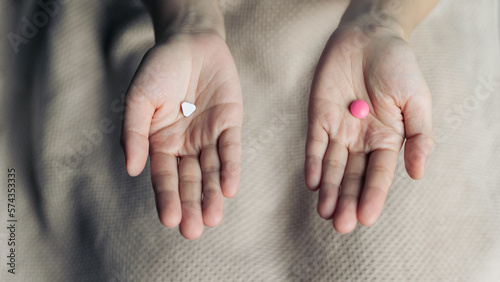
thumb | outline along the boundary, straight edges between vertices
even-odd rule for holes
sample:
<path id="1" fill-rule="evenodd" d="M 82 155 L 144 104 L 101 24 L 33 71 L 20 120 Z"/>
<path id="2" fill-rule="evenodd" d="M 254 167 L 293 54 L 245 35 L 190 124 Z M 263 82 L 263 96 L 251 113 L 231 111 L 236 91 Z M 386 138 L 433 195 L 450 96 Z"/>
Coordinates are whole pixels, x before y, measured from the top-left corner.
<path id="1" fill-rule="evenodd" d="M 429 154 L 434 144 L 434 141 L 432 125 L 432 105 L 430 92 L 426 84 L 425 85 L 424 90 L 411 96 L 404 106 L 403 108 L 403 112 L 406 140 L 404 152 L 405 167 L 410 177 L 417 180 L 421 178 L 424 174 L 426 162 Z"/>
<path id="2" fill-rule="evenodd" d="M 146 164 L 149 150 L 149 140 L 148 136 L 152 117 L 155 111 L 154 106 L 150 103 L 149 99 L 137 93 L 134 85 L 132 85 L 126 98 L 125 103 L 124 119 L 121 142 L 122 142 L 124 148 L 126 159 L 126 167 L 130 176 L 136 176 L 142 172 Z"/>

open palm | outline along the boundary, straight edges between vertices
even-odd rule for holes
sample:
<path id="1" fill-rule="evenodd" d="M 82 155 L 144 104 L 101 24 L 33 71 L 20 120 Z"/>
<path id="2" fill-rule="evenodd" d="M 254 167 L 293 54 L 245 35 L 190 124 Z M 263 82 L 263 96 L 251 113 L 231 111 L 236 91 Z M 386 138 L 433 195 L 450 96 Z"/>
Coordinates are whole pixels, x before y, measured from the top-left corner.
<path id="1" fill-rule="evenodd" d="M 144 169 L 149 152 L 151 165 L 151 176 L 160 220 L 166 227 L 174 227 L 180 224 L 180 233 L 188 239 L 195 239 L 203 233 L 203 224 L 212 227 L 217 225 L 222 221 L 224 197 L 233 197 L 237 192 L 240 177 L 241 147 L 241 130 L 243 110 L 241 88 L 235 64 L 225 42 L 217 35 L 209 33 L 173 35 L 168 41 L 157 44 L 145 55 L 131 83 L 126 98 L 122 140 L 125 149 L 127 171 L 132 176 L 138 175 Z M 192 115 L 185 117 L 181 110 L 181 103 L 186 101 L 195 104 L 196 109 Z"/>
<path id="2" fill-rule="evenodd" d="M 319 189 L 318 214 L 325 219 L 332 219 L 334 228 L 341 233 L 348 233 L 354 229 L 358 221 L 363 225 L 371 225 L 376 222 L 382 210 L 388 190 L 392 182 L 399 152 L 406 137 L 405 154 L 405 164 L 407 171 L 412 178 L 417 179 L 423 176 L 426 159 L 433 145 L 430 92 L 412 51 L 408 44 L 396 34 L 388 29 L 380 28 L 368 38 L 361 39 L 363 35 L 360 29 L 353 26 L 337 29 L 326 45 L 316 71 L 310 95 L 308 129 L 306 148 L 305 174 L 307 187 L 312 190 Z M 349 108 L 351 103 L 359 99 L 366 101 L 371 109 L 369 115 L 363 119 L 358 119 L 351 115 Z"/>

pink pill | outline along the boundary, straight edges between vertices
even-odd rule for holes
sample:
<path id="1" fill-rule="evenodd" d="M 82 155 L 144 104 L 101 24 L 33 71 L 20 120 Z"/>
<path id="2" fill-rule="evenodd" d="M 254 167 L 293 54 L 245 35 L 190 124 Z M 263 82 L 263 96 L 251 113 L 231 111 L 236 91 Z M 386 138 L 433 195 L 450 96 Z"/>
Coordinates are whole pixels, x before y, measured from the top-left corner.
<path id="1" fill-rule="evenodd" d="M 369 105 L 363 100 L 357 100 L 353 102 L 350 107 L 351 114 L 355 117 L 359 119 L 363 119 L 364 118 L 368 115 L 369 111 Z"/>

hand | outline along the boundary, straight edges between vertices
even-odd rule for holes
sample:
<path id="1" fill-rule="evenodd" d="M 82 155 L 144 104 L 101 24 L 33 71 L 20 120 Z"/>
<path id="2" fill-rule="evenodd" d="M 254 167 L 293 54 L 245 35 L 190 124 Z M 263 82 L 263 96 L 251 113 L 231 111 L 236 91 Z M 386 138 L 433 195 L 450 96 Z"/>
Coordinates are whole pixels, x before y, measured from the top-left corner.
<path id="1" fill-rule="evenodd" d="M 354 229 L 358 221 L 363 225 L 368 226 L 374 224 L 379 218 L 390 186 L 392 182 L 399 152 L 406 137 L 404 157 L 407 172 L 414 180 L 423 177 L 426 160 L 433 144 L 430 91 L 410 47 L 398 32 L 388 27 L 377 27 L 368 36 L 357 25 L 347 25 L 338 27 L 329 40 L 318 64 L 310 93 L 306 150 L 305 172 L 306 186 L 313 191 L 319 189 L 318 212 L 321 217 L 328 220 L 332 218 L 334 228 L 340 233 L 348 233 Z M 370 114 L 365 119 L 356 119 L 349 111 L 350 104 L 357 99 L 365 100 L 370 107 Z"/>
<path id="2" fill-rule="evenodd" d="M 151 177 L 160 221 L 167 227 L 174 227 L 180 224 L 180 232 L 186 239 L 195 239 L 203 233 L 203 225 L 214 227 L 221 222 L 223 215 L 224 197 L 231 198 L 237 193 L 240 178 L 241 148 L 241 131 L 243 110 L 241 88 L 235 64 L 227 46 L 220 36 L 210 33 L 181 33 L 172 36 L 166 41 L 151 48 L 144 57 L 133 79 L 126 97 L 122 141 L 125 150 L 127 171 L 132 176 L 139 175 L 144 168 L 150 151 Z M 183 117 L 180 104 L 185 101 L 195 104 L 197 108 L 190 117 Z"/>

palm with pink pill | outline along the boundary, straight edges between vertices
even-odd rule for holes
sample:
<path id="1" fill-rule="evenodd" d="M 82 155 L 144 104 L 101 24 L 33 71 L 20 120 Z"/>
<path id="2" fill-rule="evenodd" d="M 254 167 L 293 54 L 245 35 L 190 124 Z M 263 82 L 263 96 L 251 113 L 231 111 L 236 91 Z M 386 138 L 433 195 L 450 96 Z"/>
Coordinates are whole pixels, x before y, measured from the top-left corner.
<path id="1" fill-rule="evenodd" d="M 122 140 L 126 156 L 126 165 L 128 173 L 132 176 L 140 175 L 150 154 L 151 176 L 160 221 L 167 227 L 174 227 L 179 225 L 181 234 L 188 239 L 195 239 L 203 233 L 203 225 L 211 227 L 218 225 L 222 221 L 224 197 L 231 198 L 237 193 L 240 175 L 241 149 L 242 101 L 241 87 L 234 61 L 226 44 L 221 37 L 212 33 L 180 33 L 170 37 L 167 41 L 157 44 L 146 53 L 130 85 L 126 98 Z M 184 116 L 181 107 L 183 101 L 196 105 L 196 110 L 189 116 Z"/>
<path id="2" fill-rule="evenodd" d="M 339 27 L 329 39 L 318 64 L 310 93 L 306 150 L 305 173 L 306 186 L 314 191 L 319 189 L 317 211 L 322 218 L 333 221 L 334 228 L 340 233 L 347 233 L 353 230 L 358 222 L 366 226 L 374 224 L 381 214 L 389 188 L 392 183 L 398 154 L 406 137 L 404 157 L 407 172 L 414 180 L 423 177 L 426 160 L 433 144 L 430 91 L 410 47 L 398 32 L 385 27 L 380 27 L 368 37 L 363 35 L 363 31 L 354 25 Z M 350 111 L 351 104 L 357 100 L 365 100 L 369 106 L 369 113 L 365 118 L 359 119 L 353 116 Z"/>

